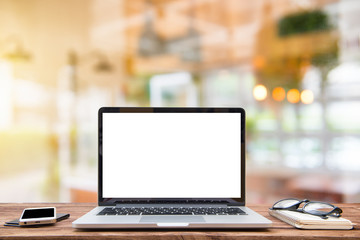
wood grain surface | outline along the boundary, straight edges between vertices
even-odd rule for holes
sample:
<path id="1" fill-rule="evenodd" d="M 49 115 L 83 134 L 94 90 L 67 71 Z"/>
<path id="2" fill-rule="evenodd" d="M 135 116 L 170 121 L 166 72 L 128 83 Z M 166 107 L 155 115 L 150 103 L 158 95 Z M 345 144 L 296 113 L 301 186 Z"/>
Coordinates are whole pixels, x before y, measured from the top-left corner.
<path id="1" fill-rule="evenodd" d="M 38 239 L 42 238 L 47 239 L 177 239 L 181 240 L 210 239 L 298 239 L 336 239 L 340 238 L 347 239 L 360 239 L 360 203 L 352 204 L 336 204 L 344 210 L 343 216 L 358 225 L 352 230 L 299 230 L 269 215 L 267 211 L 270 206 L 264 205 L 260 206 L 250 205 L 249 207 L 254 210 L 273 221 L 273 227 L 266 230 L 215 230 L 211 231 L 207 230 L 171 230 L 98 230 L 86 231 L 73 229 L 71 225 L 72 222 L 95 207 L 96 205 L 92 203 L 20 203 L 0 203 L 0 239 Z M 7 227 L 3 225 L 6 221 L 18 218 L 21 214 L 24 208 L 33 207 L 43 207 L 46 206 L 55 206 L 58 213 L 70 213 L 71 215 L 69 219 L 59 222 L 52 226 L 47 226 L 27 228 L 13 227 Z"/>

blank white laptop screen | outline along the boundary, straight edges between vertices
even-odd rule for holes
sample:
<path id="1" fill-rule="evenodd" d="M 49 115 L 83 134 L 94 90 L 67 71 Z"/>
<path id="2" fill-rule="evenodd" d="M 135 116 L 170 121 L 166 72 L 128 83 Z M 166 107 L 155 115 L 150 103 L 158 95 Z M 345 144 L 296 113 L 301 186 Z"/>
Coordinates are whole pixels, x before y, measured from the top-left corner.
<path id="1" fill-rule="evenodd" d="M 103 198 L 241 198 L 241 118 L 240 113 L 103 113 L 103 173 Z"/>

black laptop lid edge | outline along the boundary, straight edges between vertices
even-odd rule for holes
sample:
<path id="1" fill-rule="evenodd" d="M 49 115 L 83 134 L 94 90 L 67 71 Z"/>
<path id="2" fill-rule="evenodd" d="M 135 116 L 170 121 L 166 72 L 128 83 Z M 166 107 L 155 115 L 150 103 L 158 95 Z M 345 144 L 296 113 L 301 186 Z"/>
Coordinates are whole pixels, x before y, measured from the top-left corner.
<path id="1" fill-rule="evenodd" d="M 238 107 L 234 108 L 202 107 L 185 107 L 187 108 L 179 107 L 180 108 L 172 107 L 101 107 L 98 112 L 98 206 L 113 206 L 117 204 L 140 203 L 215 203 L 238 206 L 245 206 L 245 135 L 245 109 Z M 102 154 L 102 135 L 103 113 L 118 113 L 116 112 L 132 113 L 130 112 L 139 113 L 174 113 L 178 112 L 180 113 L 193 112 L 197 113 L 216 112 L 233 112 L 241 114 L 241 191 L 241 198 L 175 198 L 134 198 L 103 198 L 102 189 L 103 191 L 102 183 L 103 169 L 102 165 L 103 161 Z"/>

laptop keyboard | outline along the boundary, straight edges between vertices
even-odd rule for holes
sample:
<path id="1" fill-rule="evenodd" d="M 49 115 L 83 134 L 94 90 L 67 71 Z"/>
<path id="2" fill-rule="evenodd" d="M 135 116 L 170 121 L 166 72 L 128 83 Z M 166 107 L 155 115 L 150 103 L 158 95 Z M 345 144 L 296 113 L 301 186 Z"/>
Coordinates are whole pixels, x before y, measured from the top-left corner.
<path id="1" fill-rule="evenodd" d="M 100 212 L 96 215 L 246 215 L 246 213 L 239 208 L 235 207 L 219 208 L 221 207 L 161 207 L 106 207 Z"/>

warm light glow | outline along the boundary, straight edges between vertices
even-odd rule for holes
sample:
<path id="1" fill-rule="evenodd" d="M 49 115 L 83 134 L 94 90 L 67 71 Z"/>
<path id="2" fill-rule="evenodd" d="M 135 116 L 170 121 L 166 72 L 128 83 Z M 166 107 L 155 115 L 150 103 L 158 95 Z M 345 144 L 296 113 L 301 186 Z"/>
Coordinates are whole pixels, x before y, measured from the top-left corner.
<path id="1" fill-rule="evenodd" d="M 253 95 L 256 100 L 260 101 L 264 100 L 267 96 L 267 90 L 265 86 L 263 85 L 256 85 L 253 90 Z"/>
<path id="2" fill-rule="evenodd" d="M 314 95 L 312 91 L 310 90 L 303 90 L 301 93 L 301 99 L 302 103 L 307 104 L 311 104 L 314 100 Z"/>
<path id="3" fill-rule="evenodd" d="M 255 69 L 263 69 L 265 65 L 266 62 L 264 56 L 256 56 L 253 61 L 253 65 Z"/>
<path id="4" fill-rule="evenodd" d="M 298 103 L 300 99 L 300 94 L 298 90 L 296 89 L 292 89 L 288 91 L 287 96 L 287 100 L 291 103 Z"/>
<path id="5" fill-rule="evenodd" d="M 277 88 L 273 89 L 272 96 L 275 101 L 283 101 L 285 98 L 285 90 L 281 87 L 275 87 Z"/>
<path id="6" fill-rule="evenodd" d="M 13 83 L 12 66 L 10 63 L 0 60 L 0 107 L 1 111 L 0 118 L 0 129 L 9 127 L 12 121 L 12 110 L 13 106 L 12 99 L 12 87 Z"/>

